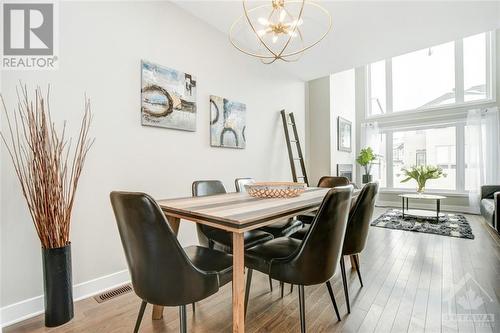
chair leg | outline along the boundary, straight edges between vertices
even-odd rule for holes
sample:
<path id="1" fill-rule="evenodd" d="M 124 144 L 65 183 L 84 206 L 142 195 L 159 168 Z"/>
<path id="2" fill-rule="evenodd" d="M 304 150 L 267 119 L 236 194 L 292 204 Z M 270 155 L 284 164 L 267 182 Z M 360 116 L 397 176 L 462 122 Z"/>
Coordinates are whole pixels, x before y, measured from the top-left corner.
<path id="1" fill-rule="evenodd" d="M 246 281 L 245 298 L 244 312 L 245 316 L 246 316 L 248 305 L 249 296 L 251 284 L 252 275 L 253 271 L 252 269 L 248 269 Z"/>
<path id="2" fill-rule="evenodd" d="M 350 313 L 350 305 L 349 298 L 347 281 L 346 274 L 344 258 L 344 256 L 341 256 L 340 262 L 342 279 L 343 283 L 345 298 L 346 300 L 347 312 Z"/>
<path id="3" fill-rule="evenodd" d="M 304 288 L 303 284 L 298 286 L 299 290 L 299 301 L 300 319 L 301 329 L 301 333 L 305 333 L 306 331 L 305 311 L 305 303 Z"/>
<path id="4" fill-rule="evenodd" d="M 363 287 L 363 283 L 360 272 L 358 257 L 358 255 L 353 255 L 354 262 L 356 270 L 361 286 L 362 287 Z"/>
<path id="5" fill-rule="evenodd" d="M 211 239 L 210 241 L 209 239 L 208 244 L 209 249 L 214 249 L 214 243 Z"/>
<path id="6" fill-rule="evenodd" d="M 291 284 L 290 289 L 290 293 L 293 293 L 294 284 Z"/>
<path id="7" fill-rule="evenodd" d="M 280 282 L 281 296 L 282 299 L 284 296 L 284 282 Z"/>
<path id="8" fill-rule="evenodd" d="M 142 301 L 139 312 L 136 322 L 136 324 L 134 329 L 134 333 L 136 333 L 140 330 L 139 329 L 143 316 L 147 303 L 146 301 Z"/>
<path id="9" fill-rule="evenodd" d="M 192 310 L 194 314 L 196 310 L 195 306 L 195 302 L 193 302 L 192 305 Z"/>
<path id="10" fill-rule="evenodd" d="M 273 291 L 273 287 L 272 280 L 270 276 L 268 276 L 269 280 L 270 291 L 272 292 Z"/>
<path id="11" fill-rule="evenodd" d="M 187 328 L 186 309 L 186 305 L 183 305 L 179 307 L 180 323 L 180 333 L 187 333 Z"/>
<path id="12" fill-rule="evenodd" d="M 327 281 L 326 283 L 330 296 L 338 321 L 342 321 L 341 320 L 339 312 L 335 298 L 331 285 L 330 281 Z"/>

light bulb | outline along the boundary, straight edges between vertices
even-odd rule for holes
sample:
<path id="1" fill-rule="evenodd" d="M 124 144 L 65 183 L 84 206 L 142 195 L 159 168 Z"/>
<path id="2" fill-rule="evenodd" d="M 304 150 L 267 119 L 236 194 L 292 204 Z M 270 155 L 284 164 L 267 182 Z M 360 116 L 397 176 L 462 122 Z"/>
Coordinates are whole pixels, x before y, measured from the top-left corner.
<path id="1" fill-rule="evenodd" d="M 280 23 L 281 22 L 283 22 L 286 16 L 286 12 L 285 10 L 281 10 L 279 18 Z"/>
<path id="2" fill-rule="evenodd" d="M 261 17 L 259 19 L 258 17 L 258 22 L 262 25 L 269 25 L 269 21 L 265 18 Z"/>
<path id="3" fill-rule="evenodd" d="M 297 20 L 294 20 L 290 23 L 287 25 L 290 26 L 291 28 L 295 28 L 295 26 L 301 26 L 303 24 L 303 20 L 301 19 Z"/>
<path id="4" fill-rule="evenodd" d="M 272 42 L 275 43 L 277 42 L 278 38 L 277 34 L 276 36 L 275 34 L 272 39 Z"/>

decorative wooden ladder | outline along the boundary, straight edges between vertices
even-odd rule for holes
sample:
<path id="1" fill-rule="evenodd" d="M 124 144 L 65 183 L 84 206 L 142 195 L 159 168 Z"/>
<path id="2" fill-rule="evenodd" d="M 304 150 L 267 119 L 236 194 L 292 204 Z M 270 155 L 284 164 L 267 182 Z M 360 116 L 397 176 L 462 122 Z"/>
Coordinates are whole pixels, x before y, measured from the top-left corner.
<path id="1" fill-rule="evenodd" d="M 285 110 L 281 110 L 281 116 L 282 118 L 285 136 L 291 168 L 293 180 L 294 182 L 298 182 L 298 178 L 309 186 L 306 170 L 304 159 L 300 143 L 295 121 L 293 113 L 286 114 Z M 295 161 L 300 161 L 301 174 L 297 176 Z M 292 129 L 294 138 L 291 140 L 289 130 L 290 126 Z M 295 156 L 292 148 L 292 144 L 295 144 L 297 156 Z"/>

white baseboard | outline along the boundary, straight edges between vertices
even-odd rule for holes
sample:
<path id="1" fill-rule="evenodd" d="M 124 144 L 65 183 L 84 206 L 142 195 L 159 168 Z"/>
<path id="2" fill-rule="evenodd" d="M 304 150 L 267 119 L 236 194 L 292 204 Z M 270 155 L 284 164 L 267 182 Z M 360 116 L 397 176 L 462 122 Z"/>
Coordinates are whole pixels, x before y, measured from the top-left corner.
<path id="1" fill-rule="evenodd" d="M 88 281 L 74 285 L 73 288 L 73 293 L 74 301 L 76 301 L 93 296 L 102 292 L 130 282 L 129 270 L 123 270 L 111 274 Z M 1 320 L 0 327 L 5 327 L 38 315 L 44 312 L 44 295 L 35 297 L 2 307 L 0 310 L 0 316 Z"/>

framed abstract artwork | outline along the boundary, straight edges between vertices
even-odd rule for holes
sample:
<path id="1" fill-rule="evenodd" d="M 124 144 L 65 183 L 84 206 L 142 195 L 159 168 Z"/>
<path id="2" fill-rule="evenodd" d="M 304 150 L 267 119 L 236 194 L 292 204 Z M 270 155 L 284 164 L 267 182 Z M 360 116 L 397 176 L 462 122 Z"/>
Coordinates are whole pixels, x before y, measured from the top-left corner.
<path id="1" fill-rule="evenodd" d="M 211 146 L 216 147 L 236 148 L 243 149 L 246 147 L 246 139 L 245 135 L 246 125 L 246 104 L 220 97 L 211 95 L 210 98 L 210 111 L 211 115 L 210 126 L 210 138 Z"/>
<path id="2" fill-rule="evenodd" d="M 338 144 L 338 150 L 340 151 L 351 152 L 352 150 L 352 122 L 349 121 L 341 117 L 338 117 L 337 128 L 337 132 L 338 136 L 337 140 Z"/>
<path id="3" fill-rule="evenodd" d="M 177 70 L 165 67 L 146 61 L 141 61 L 142 84 L 141 91 L 141 125 L 167 128 L 190 131 L 196 131 L 196 114 L 197 110 L 196 99 L 196 80 L 194 76 Z"/>

